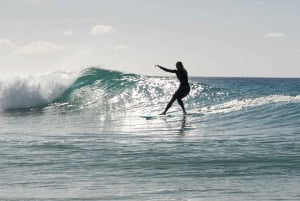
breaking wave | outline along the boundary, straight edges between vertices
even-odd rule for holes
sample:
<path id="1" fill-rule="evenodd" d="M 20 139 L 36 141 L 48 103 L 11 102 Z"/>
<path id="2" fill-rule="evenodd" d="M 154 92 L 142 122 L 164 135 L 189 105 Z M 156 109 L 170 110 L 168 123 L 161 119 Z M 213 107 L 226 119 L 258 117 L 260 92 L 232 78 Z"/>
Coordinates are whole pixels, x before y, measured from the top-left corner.
<path id="1" fill-rule="evenodd" d="M 113 112 L 114 111 L 130 111 L 140 107 L 146 112 L 154 112 L 161 111 L 165 106 L 178 86 L 178 81 L 173 77 L 161 77 L 145 76 L 97 68 L 87 68 L 78 73 L 74 72 L 57 72 L 36 76 L 32 76 L 24 78 L 20 77 L 0 80 L 0 104 L 2 110 L 8 110 L 26 108 L 46 108 L 73 109 L 82 110 L 92 108 L 101 111 Z M 300 102 L 300 95 L 291 96 L 293 95 L 275 94 L 249 97 L 237 92 L 232 89 L 218 87 L 205 83 L 200 83 L 201 78 L 196 79 L 191 79 L 191 93 L 184 101 L 188 110 L 197 112 L 206 115 L 233 112 L 270 104 Z"/>

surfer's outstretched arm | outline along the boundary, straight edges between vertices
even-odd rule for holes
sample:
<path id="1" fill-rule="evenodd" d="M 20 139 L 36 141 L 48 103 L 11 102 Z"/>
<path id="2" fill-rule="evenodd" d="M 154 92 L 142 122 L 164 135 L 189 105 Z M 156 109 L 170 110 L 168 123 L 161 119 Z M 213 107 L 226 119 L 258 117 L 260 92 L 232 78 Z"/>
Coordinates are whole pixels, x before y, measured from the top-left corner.
<path id="1" fill-rule="evenodd" d="M 170 69 L 163 67 L 159 65 L 156 65 L 156 67 L 158 67 L 163 70 L 167 72 L 174 73 L 176 73 L 178 71 Z"/>

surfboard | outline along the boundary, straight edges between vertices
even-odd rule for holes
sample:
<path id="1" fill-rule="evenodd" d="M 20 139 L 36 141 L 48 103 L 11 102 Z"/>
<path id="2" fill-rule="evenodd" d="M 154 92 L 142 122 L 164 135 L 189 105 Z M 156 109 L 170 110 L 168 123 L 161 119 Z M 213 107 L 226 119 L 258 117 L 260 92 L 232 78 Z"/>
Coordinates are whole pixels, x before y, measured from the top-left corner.
<path id="1" fill-rule="evenodd" d="M 167 115 L 153 114 L 144 114 L 139 116 L 142 118 L 145 118 L 147 120 L 158 118 L 171 117 L 172 117 L 172 115 L 168 115 L 167 113 Z"/>

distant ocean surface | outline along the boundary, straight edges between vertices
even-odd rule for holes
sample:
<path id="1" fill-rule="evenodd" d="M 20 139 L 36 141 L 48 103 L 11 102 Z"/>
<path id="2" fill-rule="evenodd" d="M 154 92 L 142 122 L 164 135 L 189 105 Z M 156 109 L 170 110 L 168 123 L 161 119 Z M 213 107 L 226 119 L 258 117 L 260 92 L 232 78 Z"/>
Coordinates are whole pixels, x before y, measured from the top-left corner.
<path id="1" fill-rule="evenodd" d="M 184 100 L 188 115 L 183 115 L 178 103 L 174 102 L 167 116 L 156 116 L 152 118 L 143 118 L 144 115 L 160 114 L 178 86 L 176 77 L 158 77 L 129 74 L 97 68 L 88 68 L 78 73 L 58 72 L 35 76 L 7 78 L 0 78 L 0 200 L 229 200 L 300 200 L 300 79 L 270 78 L 216 78 L 190 77 L 191 93 Z"/>

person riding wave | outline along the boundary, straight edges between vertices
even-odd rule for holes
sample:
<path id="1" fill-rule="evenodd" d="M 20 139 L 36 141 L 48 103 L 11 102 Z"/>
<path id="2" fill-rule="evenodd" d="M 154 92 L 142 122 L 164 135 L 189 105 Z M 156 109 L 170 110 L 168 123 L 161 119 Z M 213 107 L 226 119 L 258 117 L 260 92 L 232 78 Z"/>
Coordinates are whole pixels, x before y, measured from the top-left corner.
<path id="1" fill-rule="evenodd" d="M 175 73 L 180 83 L 179 87 L 170 100 L 165 109 L 164 112 L 161 113 L 161 115 L 165 115 L 168 110 L 172 105 L 175 100 L 177 100 L 182 109 L 184 114 L 186 114 L 186 112 L 182 99 L 189 94 L 190 90 L 190 86 L 188 82 L 188 75 L 187 71 L 184 67 L 182 63 L 183 62 L 178 61 L 176 64 L 176 70 L 169 69 L 161 66 L 159 65 L 157 65 L 155 66 L 167 72 L 171 73 Z"/>

